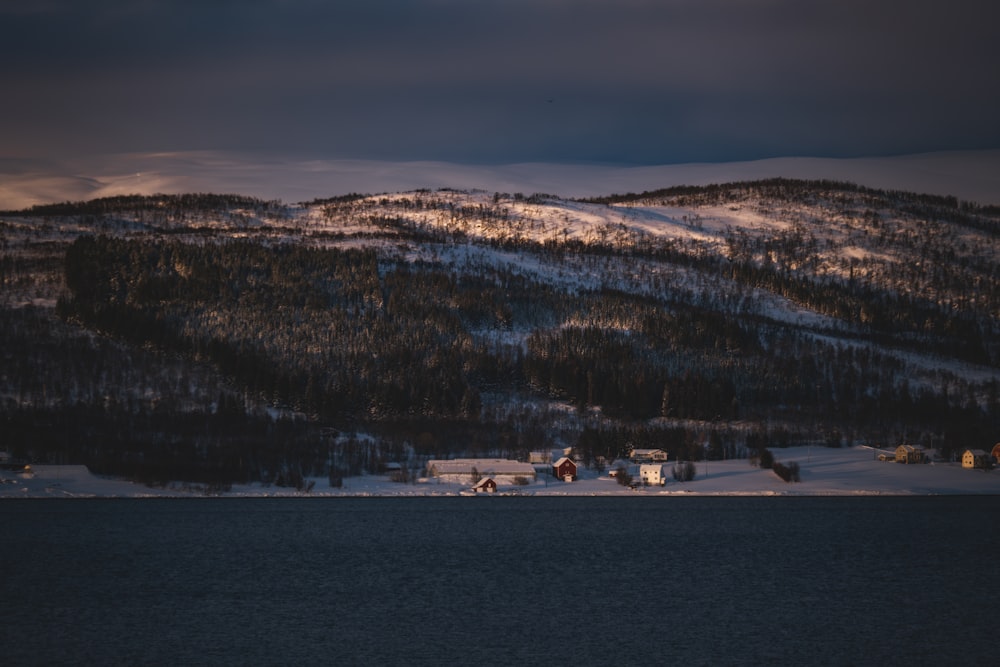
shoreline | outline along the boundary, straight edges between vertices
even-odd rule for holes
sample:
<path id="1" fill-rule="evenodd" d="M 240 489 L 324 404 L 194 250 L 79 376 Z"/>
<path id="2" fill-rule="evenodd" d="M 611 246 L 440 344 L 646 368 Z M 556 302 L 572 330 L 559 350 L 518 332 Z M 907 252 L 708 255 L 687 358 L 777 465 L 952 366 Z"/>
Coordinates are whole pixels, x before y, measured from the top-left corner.
<path id="1" fill-rule="evenodd" d="M 752 467 L 747 459 L 698 462 L 695 479 L 688 482 L 667 481 L 666 485 L 628 488 L 606 475 L 585 469 L 577 481 L 567 483 L 542 474 L 526 486 L 500 486 L 495 493 L 471 493 L 472 482 L 447 482 L 425 477 L 409 483 L 391 481 L 387 475 L 368 475 L 344 478 L 342 487 L 330 487 L 326 478 L 307 478 L 313 485 L 310 491 L 256 484 L 235 484 L 221 491 L 198 484 L 177 482 L 164 487 L 151 487 L 126 480 L 96 476 L 83 465 L 33 465 L 31 475 L 0 473 L 0 499 L 23 498 L 359 498 L 473 497 L 477 496 L 518 497 L 854 497 L 975 496 L 1000 495 L 1000 470 L 988 471 L 962 468 L 958 462 L 937 462 L 907 465 L 877 460 L 878 448 L 862 446 L 849 448 L 796 447 L 772 450 L 779 462 L 797 462 L 801 469 L 801 482 L 786 483 L 770 470 Z"/>

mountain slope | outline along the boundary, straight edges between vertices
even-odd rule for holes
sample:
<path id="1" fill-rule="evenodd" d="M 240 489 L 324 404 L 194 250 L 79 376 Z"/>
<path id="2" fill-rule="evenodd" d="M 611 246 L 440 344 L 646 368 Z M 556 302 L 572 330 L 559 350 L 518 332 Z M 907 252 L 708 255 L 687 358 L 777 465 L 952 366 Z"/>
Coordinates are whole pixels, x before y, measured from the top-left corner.
<path id="1" fill-rule="evenodd" d="M 749 449 L 803 442 L 920 442 L 948 453 L 996 440 L 1000 357 L 1000 213 L 945 197 L 873 190 L 843 183 L 777 179 L 576 200 L 548 196 L 442 190 L 333 198 L 297 206 L 219 195 L 123 197 L 32 209 L 3 217 L 5 332 L 4 416 L 20 447 L 35 458 L 78 458 L 109 471 L 130 470 L 233 480 L 352 474 L 390 460 L 462 453 L 522 456 L 530 449 L 573 446 L 588 464 L 615 458 L 629 447 L 657 446 L 682 459 L 741 456 Z M 42 339 L 83 341 L 74 356 L 92 357 L 99 374 L 70 369 L 57 351 L 38 352 Z M 91 436 L 70 443 L 45 421 L 65 424 L 68 407 L 93 428 Z M 17 350 L 29 350 L 52 380 L 28 382 Z M 119 364 L 108 345 L 130 356 Z"/>

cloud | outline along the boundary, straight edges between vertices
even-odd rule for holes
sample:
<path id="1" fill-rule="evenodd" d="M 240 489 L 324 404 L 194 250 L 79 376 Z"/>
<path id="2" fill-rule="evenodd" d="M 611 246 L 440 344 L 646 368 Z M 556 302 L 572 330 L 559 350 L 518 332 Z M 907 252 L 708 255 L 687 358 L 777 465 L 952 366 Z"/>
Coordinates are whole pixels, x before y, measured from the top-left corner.
<path id="1" fill-rule="evenodd" d="M 499 165 L 474 165 L 432 161 L 409 162 L 365 160 L 292 159 L 266 154 L 200 151 L 175 153 L 103 155 L 54 163 L 0 160 L 0 210 L 19 209 L 38 204 L 83 200 L 116 195 L 201 192 L 231 193 L 296 202 L 357 192 L 374 194 L 428 188 L 482 189 L 495 192 L 548 193 L 572 198 L 649 190 L 676 185 L 695 185 L 779 177 L 849 181 L 870 187 L 955 196 L 967 201 L 1000 206 L 1000 150 L 938 153 L 885 158 L 838 159 L 788 158 L 714 164 L 687 164 L 631 167 L 611 165 L 526 163 Z"/>
<path id="2" fill-rule="evenodd" d="M 945 7 L 918 0 L 905 10 L 858 0 L 803 2 L 796 0 L 532 0 L 407 0 L 323 2 L 316 0 L 247 0 L 235 2 L 101 0 L 83 3 L 47 1 L 31 12 L 16 9 L 25 3 L 0 2 L 0 59 L 16 65 L 0 71 L 0 82 L 10 102 L 0 108 L 0 149 L 11 155 L 210 149 L 279 149 L 333 156 L 480 161 L 538 160 L 606 160 L 638 163 L 749 158 L 788 154 L 852 155 L 1000 146 L 1000 130 L 988 111 L 1000 105 L 1000 93 L 989 78 L 1000 65 L 1000 42 L 994 38 L 993 5 L 973 0 L 954 0 Z"/>

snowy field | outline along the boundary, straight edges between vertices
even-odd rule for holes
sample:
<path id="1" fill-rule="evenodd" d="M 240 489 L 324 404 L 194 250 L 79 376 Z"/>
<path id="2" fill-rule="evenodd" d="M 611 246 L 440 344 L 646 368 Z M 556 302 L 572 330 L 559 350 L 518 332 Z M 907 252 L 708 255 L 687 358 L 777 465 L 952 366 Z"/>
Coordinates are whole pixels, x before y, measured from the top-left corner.
<path id="1" fill-rule="evenodd" d="M 867 447 L 832 449 L 817 447 L 773 449 L 777 461 L 787 464 L 794 461 L 800 465 L 801 483 L 785 483 L 771 471 L 752 467 L 746 459 L 698 463 L 695 480 L 685 483 L 669 481 L 666 485 L 629 490 L 607 476 L 584 470 L 577 482 L 565 483 L 544 475 L 528 486 L 500 486 L 499 494 L 545 496 L 675 496 L 778 495 L 801 496 L 908 495 L 967 495 L 1000 494 L 1000 471 L 964 470 L 959 463 L 934 463 L 918 465 L 907 465 L 877 461 L 878 450 Z M 152 488 L 124 481 L 94 476 L 83 466 L 34 466 L 31 477 L 0 471 L 0 498 L 145 497 L 196 497 L 206 495 L 202 489 L 177 485 L 170 488 Z M 472 483 L 441 483 L 433 479 L 421 479 L 414 483 L 395 483 L 383 475 L 344 478 L 342 489 L 330 488 L 326 478 L 316 479 L 313 489 L 307 494 L 293 489 L 255 485 L 235 485 L 224 497 L 305 497 L 365 496 L 382 497 L 423 496 L 460 496 L 468 494 Z"/>

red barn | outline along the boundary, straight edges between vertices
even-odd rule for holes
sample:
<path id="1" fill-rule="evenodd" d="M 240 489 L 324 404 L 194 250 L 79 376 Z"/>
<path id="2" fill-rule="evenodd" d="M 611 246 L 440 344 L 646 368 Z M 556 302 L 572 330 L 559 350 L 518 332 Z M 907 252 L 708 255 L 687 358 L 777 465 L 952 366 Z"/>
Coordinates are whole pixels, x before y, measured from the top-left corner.
<path id="1" fill-rule="evenodd" d="M 574 461 L 567 457 L 563 457 L 552 464 L 552 472 L 553 476 L 566 481 L 575 481 L 577 478 L 577 466 Z"/>

